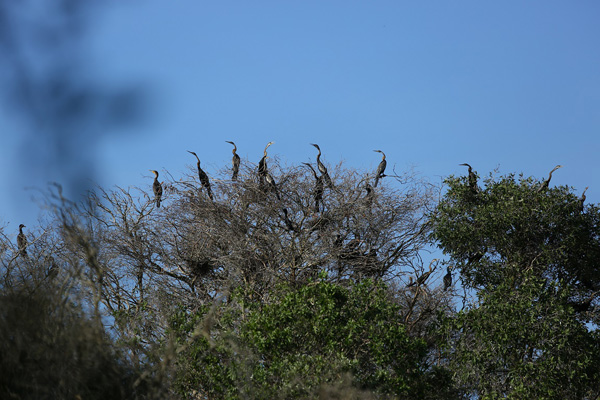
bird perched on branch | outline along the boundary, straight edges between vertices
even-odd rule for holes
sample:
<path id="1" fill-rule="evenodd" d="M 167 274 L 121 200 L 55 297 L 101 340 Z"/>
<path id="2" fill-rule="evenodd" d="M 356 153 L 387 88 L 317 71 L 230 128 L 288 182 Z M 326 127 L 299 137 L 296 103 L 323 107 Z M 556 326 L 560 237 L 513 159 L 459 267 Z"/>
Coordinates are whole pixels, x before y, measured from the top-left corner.
<path id="1" fill-rule="evenodd" d="M 387 165 L 386 156 L 384 152 L 380 150 L 374 150 L 374 152 L 378 152 L 382 154 L 382 159 L 377 169 L 376 174 L 374 185 L 374 187 L 377 187 L 378 182 L 380 178 L 382 178 L 386 176 L 384 173 Z"/>
<path id="2" fill-rule="evenodd" d="M 443 290 L 446 291 L 449 289 L 452 284 L 452 277 L 451 270 L 450 266 L 448 266 L 446 275 L 443 278 L 444 287 Z"/>
<path id="3" fill-rule="evenodd" d="M 477 176 L 470 165 L 466 163 L 462 163 L 464 164 L 458 164 L 461 166 L 467 166 L 468 168 L 468 180 L 469 186 L 471 190 L 474 194 L 478 192 L 477 180 Z"/>
<path id="4" fill-rule="evenodd" d="M 26 227 L 25 226 L 24 224 L 20 224 L 19 227 L 19 233 L 17 236 L 17 244 L 19 252 L 22 257 L 26 257 L 27 255 L 27 250 L 26 252 L 27 244 L 27 239 L 24 233 L 23 232 L 22 228 Z"/>
<path id="5" fill-rule="evenodd" d="M 430 276 L 432 273 L 432 269 L 433 261 L 431 262 L 429 266 L 429 271 L 424 273 L 415 280 L 417 281 L 411 282 L 408 286 L 408 287 L 416 285 L 419 286 L 423 285 Z"/>
<path id="6" fill-rule="evenodd" d="M 284 222 L 288 231 L 291 231 L 296 232 L 297 230 L 292 221 L 290 220 L 289 215 L 287 208 L 282 208 L 282 209 L 284 216 Z"/>
<path id="7" fill-rule="evenodd" d="M 155 170 L 149 170 L 155 174 L 155 178 L 153 184 L 153 191 L 155 196 L 155 200 L 157 208 L 159 208 L 161 203 L 162 193 L 163 195 L 163 189 L 161 184 L 158 180 L 159 173 Z"/>
<path id="8" fill-rule="evenodd" d="M 237 179 L 238 174 L 241 160 L 240 161 L 240 157 L 236 152 L 237 148 L 234 142 L 230 141 L 226 141 L 226 142 L 231 144 L 235 147 L 232 151 L 233 155 L 232 160 L 232 165 L 233 169 L 232 178 L 233 181 L 236 181 Z"/>
<path id="9" fill-rule="evenodd" d="M 197 166 L 199 178 L 201 185 L 206 188 L 208 195 L 211 200 L 213 200 L 213 196 L 209 179 L 207 174 L 202 169 L 200 165 L 200 161 L 199 158 L 195 152 L 189 151 L 188 152 L 192 154 L 196 157 L 197 161 Z"/>
<path id="10" fill-rule="evenodd" d="M 267 154 L 267 150 L 269 146 L 270 146 L 275 143 L 271 141 L 266 146 L 264 150 L 264 154 L 260 161 L 259 160 L 258 168 L 258 172 L 260 184 L 263 185 L 268 172 L 266 160 L 268 158 Z"/>
<path id="11" fill-rule="evenodd" d="M 317 161 L 318 170 L 321 172 L 322 176 L 329 187 L 332 189 L 334 188 L 333 185 L 332 181 L 328 173 L 327 169 L 320 159 L 321 156 L 321 152 L 320 147 L 316 144 L 312 144 L 311 142 L 311 145 L 315 147 L 318 150 Z"/>
<path id="12" fill-rule="evenodd" d="M 585 193 L 589 187 L 586 187 L 583 192 L 579 200 L 579 211 L 582 212 L 583 212 L 584 208 L 584 203 L 586 199 L 586 197 Z"/>
<path id="13" fill-rule="evenodd" d="M 272 175 L 268 172 L 267 171 L 265 178 L 266 181 L 272 191 L 274 191 L 278 200 L 281 200 L 276 183 Z"/>
<path id="14" fill-rule="evenodd" d="M 316 172 L 312 166 L 308 163 L 302 163 L 305 165 L 309 167 L 313 174 L 316 181 L 315 184 L 314 192 L 315 208 L 315 212 L 319 212 L 319 203 L 322 203 L 323 196 L 324 190 L 323 176 L 318 176 Z"/>
<path id="15" fill-rule="evenodd" d="M 538 189 L 538 192 L 548 189 L 552 176 L 553 172 L 563 167 L 562 165 L 557 165 L 551 170 L 547 179 L 543 182 L 542 183 Z"/>

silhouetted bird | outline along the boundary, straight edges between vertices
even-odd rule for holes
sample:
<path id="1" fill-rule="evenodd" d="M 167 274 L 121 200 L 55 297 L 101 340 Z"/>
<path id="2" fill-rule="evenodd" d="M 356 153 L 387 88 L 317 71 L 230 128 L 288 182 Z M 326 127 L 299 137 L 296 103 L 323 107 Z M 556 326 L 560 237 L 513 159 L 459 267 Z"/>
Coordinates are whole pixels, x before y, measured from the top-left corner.
<path id="1" fill-rule="evenodd" d="M 443 290 L 446 291 L 452 284 L 452 279 L 451 268 L 449 267 L 448 266 L 446 275 L 443 278 L 444 287 Z"/>
<path id="2" fill-rule="evenodd" d="M 586 197 L 585 193 L 589 187 L 586 187 L 583 192 L 579 200 L 579 211 L 582 212 L 584 211 L 584 203 L 586 199 Z"/>
<path id="3" fill-rule="evenodd" d="M 316 172 L 312 166 L 308 163 L 302 163 L 308 166 L 311 170 L 314 176 L 315 180 L 315 187 L 313 192 L 315 203 L 315 212 L 319 212 L 320 209 L 318 204 L 322 203 L 323 198 L 324 190 L 323 176 L 318 176 Z"/>
<path id="4" fill-rule="evenodd" d="M 461 166 L 467 166 L 468 168 L 468 182 L 472 192 L 477 194 L 478 190 L 477 181 L 477 176 L 470 165 L 466 163 L 462 163 L 464 164 L 458 164 Z"/>
<path id="5" fill-rule="evenodd" d="M 381 150 L 374 150 L 374 152 L 378 152 L 382 154 L 382 160 L 378 166 L 376 173 L 375 181 L 374 183 L 374 187 L 377 187 L 378 182 L 380 178 L 382 178 L 386 176 L 384 173 L 387 165 L 386 156 Z"/>
<path id="6" fill-rule="evenodd" d="M 538 192 L 548 189 L 552 176 L 553 172 L 554 172 L 558 169 L 564 167 L 561 165 L 557 165 L 551 170 L 547 179 L 542 183 L 538 189 Z"/>
<path id="7" fill-rule="evenodd" d="M 26 252 L 27 244 L 27 239 L 24 233 L 23 232 L 22 228 L 26 227 L 25 226 L 24 224 L 20 224 L 19 227 L 19 233 L 17 236 L 17 243 L 19 252 L 22 257 L 26 257 L 27 255 L 27 250 Z"/>
<path id="8" fill-rule="evenodd" d="M 155 196 L 155 200 L 157 208 L 159 208 L 160 207 L 162 195 L 163 191 L 161 183 L 158 180 L 159 173 L 155 170 L 149 170 L 155 174 L 155 178 L 153 184 L 153 191 Z"/>
<path id="9" fill-rule="evenodd" d="M 373 189 L 367 180 L 365 187 L 365 191 L 367 192 L 365 196 L 366 202 L 369 207 L 372 205 L 374 193 L 373 194 Z"/>
<path id="10" fill-rule="evenodd" d="M 233 169 L 232 178 L 233 181 L 236 181 L 237 179 L 238 174 L 241 160 L 240 161 L 240 157 L 236 152 L 237 148 L 234 142 L 230 141 L 226 141 L 226 142 L 231 144 L 235 147 L 232 151 L 233 155 L 232 160 L 232 165 Z"/>
<path id="11" fill-rule="evenodd" d="M 197 161 L 197 166 L 199 178 L 201 185 L 205 188 L 206 188 L 208 195 L 211 200 L 213 200 L 213 196 L 209 179 L 207 174 L 202 169 L 200 165 L 200 161 L 199 158 L 195 152 L 189 151 L 188 152 L 192 154 L 196 157 Z"/>
<path id="12" fill-rule="evenodd" d="M 317 163 L 318 169 L 321 173 L 326 183 L 329 187 L 331 189 L 335 188 L 334 187 L 332 181 L 328 173 L 327 169 L 320 159 L 321 155 L 321 151 L 319 146 L 316 144 L 312 144 L 311 142 L 311 145 L 315 147 L 318 151 L 319 152 L 317 156 Z"/>
<path id="13" fill-rule="evenodd" d="M 419 286 L 423 285 L 430 276 L 432 273 L 432 262 L 429 266 L 429 270 L 430 271 L 426 272 L 417 278 L 415 282 L 408 285 L 408 286 L 412 286 L 416 285 Z"/>
<path id="14" fill-rule="evenodd" d="M 259 162 L 258 165 L 258 169 L 259 181 L 261 186 L 264 185 L 265 179 L 267 175 L 268 171 L 266 160 L 268 158 L 267 154 L 267 150 L 269 146 L 270 146 L 275 143 L 273 142 L 269 142 L 265 147 L 263 156 Z"/>

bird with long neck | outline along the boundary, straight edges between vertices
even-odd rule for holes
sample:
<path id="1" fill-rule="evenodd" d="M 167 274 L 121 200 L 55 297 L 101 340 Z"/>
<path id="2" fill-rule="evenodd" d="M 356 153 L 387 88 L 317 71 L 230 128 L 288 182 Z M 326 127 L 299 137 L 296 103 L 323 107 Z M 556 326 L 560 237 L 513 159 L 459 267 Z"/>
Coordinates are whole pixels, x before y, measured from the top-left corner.
<path id="1" fill-rule="evenodd" d="M 159 175 L 158 171 L 154 170 L 149 170 L 155 174 L 155 178 L 153 184 L 153 190 L 155 197 L 156 207 L 158 208 L 160 207 L 163 190 L 162 186 L 158 179 Z"/>
<path id="2" fill-rule="evenodd" d="M 211 200 L 213 200 L 213 196 L 209 179 L 207 174 L 202 170 L 199 158 L 195 152 L 189 151 L 188 152 L 192 154 L 196 157 L 197 161 L 197 166 L 199 178 L 201 185 L 206 188 L 208 195 Z"/>
<path id="3" fill-rule="evenodd" d="M 434 260 L 430 263 L 429 268 L 429 270 L 417 278 L 415 282 L 416 285 L 419 286 L 423 285 L 426 281 L 431 275 L 433 271 L 432 269 L 433 263 L 434 262 L 438 260 Z"/>
<path id="4" fill-rule="evenodd" d="M 548 189 L 550 181 L 551 181 L 552 175 L 555 171 L 563 167 L 562 165 L 557 165 L 551 170 L 548 177 L 540 186 L 538 190 L 538 192 Z"/>
<path id="5" fill-rule="evenodd" d="M 26 226 L 24 224 L 20 224 L 19 227 L 19 233 L 17 236 L 17 243 L 19 252 L 22 257 L 26 257 L 27 255 L 27 250 L 26 252 L 27 244 L 27 239 L 22 229 Z"/>
<path id="6" fill-rule="evenodd" d="M 232 165 L 233 169 L 232 180 L 236 182 L 238 174 L 241 160 L 240 161 L 240 156 L 236 153 L 237 149 L 237 147 L 234 142 L 230 141 L 226 141 L 226 142 L 231 144 L 235 147 L 232 151 L 233 155 L 232 160 Z"/>
<path id="7" fill-rule="evenodd" d="M 309 167 L 313 174 L 316 182 L 315 183 L 314 193 L 315 205 L 315 212 L 319 212 L 319 203 L 322 203 L 323 196 L 324 190 L 323 176 L 318 176 L 311 164 L 307 163 L 302 163 L 305 165 Z"/>
<path id="8" fill-rule="evenodd" d="M 586 197 L 585 193 L 589 187 L 586 187 L 583 192 L 579 200 L 579 211 L 582 212 L 584 211 L 584 203 L 586 199 Z"/>
<path id="9" fill-rule="evenodd" d="M 377 187 L 378 182 L 380 178 L 382 178 L 386 176 L 384 173 L 387 165 L 386 156 L 384 152 L 380 150 L 374 150 L 374 152 L 378 152 L 382 154 L 382 159 L 376 171 L 376 175 L 374 185 L 374 187 Z"/>
<path id="10" fill-rule="evenodd" d="M 315 147 L 318 151 L 317 159 L 317 166 L 323 177 L 328 186 L 332 189 L 334 188 L 333 185 L 332 181 L 328 173 L 327 169 L 320 159 L 322 154 L 319 145 L 311 143 L 311 145 Z"/>
<path id="11" fill-rule="evenodd" d="M 267 155 L 267 150 L 274 142 L 270 141 L 265 147 L 263 156 L 259 162 L 258 167 L 258 173 L 261 185 L 263 184 L 268 172 L 266 160 L 268 156 Z"/>
<path id="12" fill-rule="evenodd" d="M 464 164 L 458 164 L 461 166 L 467 166 L 468 168 L 468 182 L 472 192 L 475 193 L 479 192 L 478 191 L 477 182 L 477 176 L 470 165 L 466 163 L 462 163 Z"/>

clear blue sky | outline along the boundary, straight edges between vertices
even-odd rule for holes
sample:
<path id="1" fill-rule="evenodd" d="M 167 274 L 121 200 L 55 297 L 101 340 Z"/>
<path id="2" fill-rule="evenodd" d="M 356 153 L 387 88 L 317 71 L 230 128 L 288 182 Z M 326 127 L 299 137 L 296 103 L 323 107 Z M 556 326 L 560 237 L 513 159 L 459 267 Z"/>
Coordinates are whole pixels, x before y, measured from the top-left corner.
<path id="1" fill-rule="evenodd" d="M 177 178 L 195 161 L 185 150 L 197 151 L 208 174 L 230 163 L 231 146 L 223 141 L 235 140 L 240 155 L 257 163 L 267 142 L 276 141 L 268 152 L 291 164 L 315 159 L 315 150 L 308 143 L 320 143 L 326 163 L 335 164 L 341 160 L 356 168 L 376 168 L 381 156 L 371 150 L 380 148 L 387 153 L 388 168 L 406 169 L 413 166 L 432 182 L 440 182 L 445 175 L 466 173 L 459 163 L 468 162 L 483 176 L 498 167 L 501 173 L 520 172 L 542 178 L 558 163 L 565 166 L 553 176 L 552 183 L 575 186 L 579 193 L 588 185 L 588 201 L 600 202 L 600 3 L 593 1 L 480 2 L 324 1 L 244 1 L 214 2 L 183 0 L 117 2 L 96 12 L 88 31 L 85 63 L 91 75 L 108 85 L 143 84 L 151 112 L 144 123 L 118 132 L 102 132 L 88 161 L 95 164 L 97 175 L 92 178 L 103 186 L 151 186 L 150 169 L 167 170 Z M 26 187 L 46 188 L 46 182 L 66 180 L 57 164 L 21 175 L 15 166 L 25 162 L 18 130 L 26 128 L 8 112 L 0 110 L 1 160 L 0 224 L 8 225 L 5 233 L 16 233 L 18 224 L 35 225 L 39 210 Z"/>

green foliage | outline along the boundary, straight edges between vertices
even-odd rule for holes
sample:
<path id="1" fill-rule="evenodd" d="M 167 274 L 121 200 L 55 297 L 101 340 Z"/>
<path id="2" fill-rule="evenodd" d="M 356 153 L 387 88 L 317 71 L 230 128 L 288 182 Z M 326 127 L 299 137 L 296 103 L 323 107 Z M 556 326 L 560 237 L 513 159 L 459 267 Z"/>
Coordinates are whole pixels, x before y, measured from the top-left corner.
<path id="1" fill-rule="evenodd" d="M 226 334 L 213 332 L 195 339 L 183 358 L 179 382 L 182 392 L 198 391 L 222 398 L 236 398 L 244 393 L 251 398 L 312 398 L 325 388 L 339 386 L 356 391 L 363 396 L 369 393 L 392 398 L 446 398 L 450 396 L 449 381 L 442 370 L 429 368 L 426 362 L 427 348 L 425 341 L 409 337 L 399 319 L 400 307 L 389 299 L 389 291 L 381 284 L 366 280 L 350 289 L 318 280 L 296 289 L 285 287 L 280 289 L 268 305 L 249 304 L 237 321 L 233 321 Z M 180 338 L 191 337 L 202 319 L 200 314 L 181 319 L 181 314 L 175 318 L 180 321 L 174 327 Z M 224 320 L 229 311 L 222 313 Z M 231 305 L 225 308 L 240 309 Z"/>
<path id="2" fill-rule="evenodd" d="M 600 288 L 600 277 L 597 273 L 597 261 L 600 257 L 600 214 L 594 205 L 580 208 L 581 202 L 567 187 L 547 188 L 533 179 L 511 175 L 497 179 L 487 178 L 483 186 L 473 190 L 466 178 L 449 177 L 446 181 L 449 188 L 432 218 L 434 228 L 432 234 L 460 272 L 465 286 L 477 289 L 477 303 L 447 320 L 446 334 L 448 338 L 445 355 L 459 385 L 465 392 L 481 398 L 554 399 L 587 398 L 600 389 L 600 343 L 597 331 L 585 325 L 585 321 L 596 321 L 594 310 Z"/>
<path id="3" fill-rule="evenodd" d="M 597 332 L 589 332 L 575 317 L 572 309 L 565 305 L 565 299 L 555 294 L 555 288 L 546 288 L 543 280 L 530 275 L 517 290 L 505 282 L 491 292 L 484 294 L 478 306 L 460 313 L 448 321 L 448 332 L 447 355 L 450 361 L 450 369 L 454 371 L 457 382 L 466 389 L 471 389 L 483 398 L 546 399 L 576 399 L 587 398 L 596 390 L 600 390 L 600 341 Z"/>
<path id="4" fill-rule="evenodd" d="M 580 297 L 600 290 L 600 277 L 596 272 L 597 261 L 600 257 L 600 212 L 596 206 L 586 206 L 585 212 L 581 212 L 579 199 L 566 187 L 539 190 L 541 184 L 530 178 L 516 180 L 513 174 L 495 181 L 491 177 L 485 180 L 485 186 L 474 195 L 465 178 L 450 177 L 446 181 L 449 188 L 432 218 L 435 228 L 432 235 L 461 271 L 466 285 L 476 287 L 493 287 L 508 279 L 518 282 L 522 279 L 524 271 L 533 270 L 536 275 L 544 277 L 554 282 L 569 285 L 575 290 L 574 295 Z"/>
<path id="5" fill-rule="evenodd" d="M 446 193 L 427 224 L 423 212 L 431 199 L 428 194 L 412 199 L 407 191 L 388 191 L 384 186 L 366 195 L 356 174 L 340 170 L 335 186 L 316 213 L 311 198 L 314 182 L 297 169 L 281 170 L 277 197 L 253 181 L 254 171 L 249 167 L 235 186 L 219 180 L 214 186 L 215 201 L 192 189 L 193 181 L 170 185 L 164 207 L 153 209 L 151 198 L 138 202 L 128 191 L 104 194 L 105 204 L 92 194 L 85 219 L 60 196 L 57 235 L 45 234 L 31 239 L 27 257 L 18 256 L 18 249 L 4 253 L 0 299 L 0 397 L 35 398 L 165 398 L 175 393 L 181 398 L 348 398 L 453 399 L 457 398 L 592 399 L 600 393 L 600 338 L 598 333 L 600 284 L 596 261 L 600 259 L 600 211 L 595 205 L 586 205 L 567 187 L 550 188 L 533 179 L 513 176 L 488 177 L 479 188 L 474 179 L 450 177 Z M 408 287 L 402 281 L 408 272 L 420 277 L 423 271 L 419 253 L 429 236 L 447 253 L 454 276 L 467 289 L 461 312 L 453 310 L 455 286 L 444 292 L 436 283 L 436 268 L 430 278 Z M 11 250 L 10 238 L 0 235 L 0 247 Z M 101 322 L 112 324 L 110 336 Z"/>
<path id="6" fill-rule="evenodd" d="M 207 308 L 203 307 L 192 313 L 188 313 L 184 308 L 180 307 L 171 318 L 169 333 L 175 336 L 175 344 L 179 347 L 175 378 L 173 385 L 182 396 L 197 392 L 213 398 L 234 398 L 240 381 L 236 376 L 236 371 L 243 370 L 243 366 L 237 365 L 244 362 L 244 356 L 235 352 L 237 345 L 233 337 L 231 341 L 225 332 L 227 327 L 220 324 L 210 327 L 205 324 L 211 317 Z M 222 318 L 227 321 L 227 316 Z M 208 331 L 213 329 L 213 333 Z"/>

